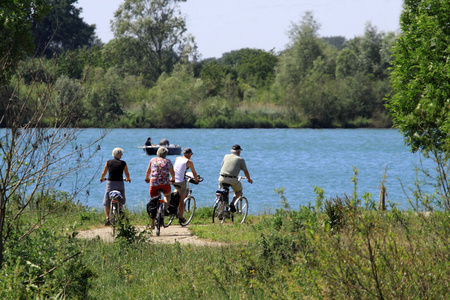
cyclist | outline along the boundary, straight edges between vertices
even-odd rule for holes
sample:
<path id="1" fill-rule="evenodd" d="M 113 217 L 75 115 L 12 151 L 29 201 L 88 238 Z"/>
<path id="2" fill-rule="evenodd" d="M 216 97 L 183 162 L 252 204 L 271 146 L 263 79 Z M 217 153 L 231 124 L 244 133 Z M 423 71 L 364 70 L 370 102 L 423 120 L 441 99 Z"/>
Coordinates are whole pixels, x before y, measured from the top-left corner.
<path id="1" fill-rule="evenodd" d="M 181 225 L 187 222 L 183 217 L 184 209 L 184 200 L 187 193 L 186 187 L 185 174 L 187 169 L 189 169 L 193 172 L 195 182 L 198 183 L 199 179 L 194 167 L 193 163 L 190 159 L 193 153 L 191 148 L 185 148 L 183 151 L 183 156 L 177 157 L 174 164 L 175 180 L 174 187 L 175 185 L 175 192 L 180 192 L 179 215 L 179 221 Z"/>
<path id="2" fill-rule="evenodd" d="M 232 146 L 231 153 L 224 156 L 221 167 L 219 181 L 219 187 L 221 188 L 224 183 L 230 184 L 234 192 L 233 198 L 230 204 L 230 211 L 235 212 L 235 208 L 234 204 L 236 200 L 242 195 L 243 188 L 241 182 L 237 178 L 241 170 L 243 171 L 246 177 L 248 182 L 252 183 L 253 181 L 250 177 L 245 161 L 240 155 L 240 154 L 243 149 L 237 144 Z"/>
<path id="3" fill-rule="evenodd" d="M 104 225 L 106 226 L 110 225 L 109 218 L 110 207 L 110 203 L 109 192 L 113 190 L 117 190 L 121 192 L 123 198 L 123 202 L 119 204 L 121 205 L 125 204 L 126 199 L 125 196 L 125 189 L 123 179 L 123 174 L 124 172 L 126 177 L 125 181 L 130 182 L 131 181 L 127 165 L 125 161 L 121 160 L 123 153 L 123 149 L 119 148 L 114 148 L 112 152 L 114 159 L 108 160 L 105 164 L 103 171 L 101 175 L 100 182 L 107 180 L 103 202 L 103 206 L 105 207 L 106 219 Z M 105 177 L 107 173 L 109 173 L 107 179 Z"/>
<path id="4" fill-rule="evenodd" d="M 164 200 L 167 205 L 169 197 L 170 200 L 171 187 L 169 183 L 174 182 L 175 175 L 172 163 L 169 159 L 165 159 L 168 153 L 168 148 L 161 146 L 157 152 L 157 157 L 151 159 L 146 172 L 145 181 L 150 184 L 150 199 L 159 195 L 158 190 L 163 190 L 164 196 Z M 153 230 L 155 221 L 153 218 L 152 221 L 151 227 Z"/>

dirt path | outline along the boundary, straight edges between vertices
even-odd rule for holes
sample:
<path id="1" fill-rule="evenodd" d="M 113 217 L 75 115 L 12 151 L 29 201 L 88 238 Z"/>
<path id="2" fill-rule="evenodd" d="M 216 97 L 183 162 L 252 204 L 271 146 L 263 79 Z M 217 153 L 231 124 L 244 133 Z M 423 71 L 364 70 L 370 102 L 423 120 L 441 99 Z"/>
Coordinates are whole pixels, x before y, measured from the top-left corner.
<path id="1" fill-rule="evenodd" d="M 150 240 L 151 243 L 161 243 L 172 244 L 177 241 L 181 244 L 190 244 L 198 246 L 218 246 L 225 245 L 222 243 L 209 241 L 207 240 L 201 239 L 196 236 L 192 235 L 187 227 L 183 227 L 179 225 L 172 225 L 167 228 L 161 228 L 161 232 L 160 236 L 156 236 L 155 230 L 153 230 Z M 104 227 L 87 230 L 83 231 L 79 231 L 77 238 L 86 238 L 88 239 L 99 238 L 104 241 L 108 242 L 112 242 L 114 240 L 112 234 L 112 228 L 108 226 L 109 227 Z M 139 231 L 143 231 L 145 228 L 145 226 L 135 226 Z"/>

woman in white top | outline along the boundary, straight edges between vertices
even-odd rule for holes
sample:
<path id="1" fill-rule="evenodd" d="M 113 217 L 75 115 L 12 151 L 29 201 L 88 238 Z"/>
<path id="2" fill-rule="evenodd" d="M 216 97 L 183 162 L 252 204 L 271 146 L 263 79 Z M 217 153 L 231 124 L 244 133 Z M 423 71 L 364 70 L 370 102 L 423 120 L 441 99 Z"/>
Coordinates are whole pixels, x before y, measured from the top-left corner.
<path id="1" fill-rule="evenodd" d="M 185 174 L 188 168 L 193 172 L 194 178 L 197 183 L 199 182 L 198 176 L 195 170 L 193 162 L 190 159 L 193 154 L 191 148 L 185 148 L 183 151 L 183 156 L 177 157 L 175 161 L 174 167 L 175 177 L 175 183 L 173 184 L 175 188 L 175 192 L 179 192 L 180 196 L 179 211 L 179 223 L 186 223 L 183 217 L 184 209 L 184 199 L 187 193 L 186 187 Z"/>

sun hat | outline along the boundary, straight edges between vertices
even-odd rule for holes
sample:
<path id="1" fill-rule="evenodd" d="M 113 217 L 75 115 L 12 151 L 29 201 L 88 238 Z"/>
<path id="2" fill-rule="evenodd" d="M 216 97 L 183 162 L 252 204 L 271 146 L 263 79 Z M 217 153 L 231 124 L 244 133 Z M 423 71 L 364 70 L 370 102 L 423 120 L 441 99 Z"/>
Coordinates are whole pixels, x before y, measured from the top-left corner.
<path id="1" fill-rule="evenodd" d="M 239 146 L 241 145 L 235 144 L 236 145 L 232 146 L 232 150 L 238 151 L 242 151 L 243 149 Z"/>

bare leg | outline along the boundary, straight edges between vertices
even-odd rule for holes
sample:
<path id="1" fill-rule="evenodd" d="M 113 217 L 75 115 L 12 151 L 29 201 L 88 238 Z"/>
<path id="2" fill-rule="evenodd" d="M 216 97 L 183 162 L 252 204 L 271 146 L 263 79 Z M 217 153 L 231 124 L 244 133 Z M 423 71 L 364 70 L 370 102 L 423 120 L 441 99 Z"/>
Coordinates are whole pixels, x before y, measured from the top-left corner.
<path id="1" fill-rule="evenodd" d="M 106 219 L 109 219 L 110 207 L 108 204 L 107 206 L 103 206 L 105 207 Z"/>
<path id="2" fill-rule="evenodd" d="M 151 219 L 151 229 L 154 229 L 155 227 L 155 219 Z"/>
<path id="3" fill-rule="evenodd" d="M 187 194 L 182 194 L 180 193 L 179 210 L 179 216 L 178 216 L 180 219 L 183 218 L 184 210 L 185 206 L 184 208 L 184 199 L 186 195 Z"/>
<path id="4" fill-rule="evenodd" d="M 243 192 L 242 194 L 242 190 L 238 192 L 235 192 L 231 203 L 229 204 L 234 205 L 236 200 L 241 196 L 242 196 Z"/>

